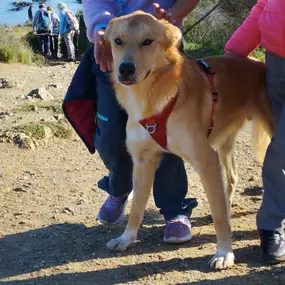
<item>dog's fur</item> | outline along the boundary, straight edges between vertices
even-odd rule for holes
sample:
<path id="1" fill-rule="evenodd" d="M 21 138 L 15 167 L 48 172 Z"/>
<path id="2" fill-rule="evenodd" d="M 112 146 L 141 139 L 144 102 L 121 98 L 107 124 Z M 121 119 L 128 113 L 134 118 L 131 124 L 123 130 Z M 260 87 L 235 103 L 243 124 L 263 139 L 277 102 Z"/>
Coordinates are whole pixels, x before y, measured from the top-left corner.
<path id="1" fill-rule="evenodd" d="M 210 261 L 211 268 L 221 269 L 234 265 L 234 257 L 231 244 L 230 205 L 233 199 L 234 191 L 237 180 L 237 173 L 233 157 L 233 151 L 237 133 L 248 119 L 253 121 L 253 145 L 258 159 L 262 161 L 264 154 L 273 131 L 273 123 L 265 86 L 265 68 L 264 64 L 248 59 L 234 57 L 207 58 L 207 62 L 216 73 L 214 78 L 219 97 L 214 116 L 214 130 L 208 139 L 206 133 L 211 120 L 212 96 L 209 83 L 207 77 L 194 60 L 187 58 L 180 50 L 181 31 L 164 20 L 156 20 L 152 15 L 139 12 L 111 20 L 105 34 L 105 39 L 111 45 L 113 57 L 113 79 L 117 97 L 120 103 L 126 110 L 129 116 L 127 127 L 127 146 L 132 156 L 134 165 L 133 175 L 134 195 L 128 224 L 123 235 L 109 242 L 107 246 L 110 250 L 124 251 L 135 242 L 152 186 L 155 172 L 163 150 L 137 121 L 158 114 L 178 92 L 178 100 L 167 122 L 167 141 L 169 151 L 189 161 L 199 174 L 208 198 L 217 236 L 217 252 Z M 119 67 L 123 62 L 135 63 L 135 74 L 126 82 L 120 78 Z M 220 167 L 219 158 L 225 168 L 227 178 L 228 196 L 224 189 Z M 153 40 L 152 44 L 146 45 L 141 44 L 147 39 Z M 119 45 L 114 41 L 120 39 Z"/>

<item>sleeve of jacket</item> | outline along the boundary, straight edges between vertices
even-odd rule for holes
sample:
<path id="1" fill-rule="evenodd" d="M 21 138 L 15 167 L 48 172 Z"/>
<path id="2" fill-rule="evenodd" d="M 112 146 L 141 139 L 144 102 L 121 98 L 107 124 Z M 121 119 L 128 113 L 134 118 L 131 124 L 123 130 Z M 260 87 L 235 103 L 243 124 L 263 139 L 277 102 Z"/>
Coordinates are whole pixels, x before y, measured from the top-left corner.
<path id="1" fill-rule="evenodd" d="M 116 5 L 114 0 L 104 0 L 100 1 L 96 0 L 84 0 L 82 1 L 83 5 L 83 13 L 84 19 L 87 29 L 87 35 L 90 42 L 94 42 L 94 36 L 96 32 L 97 31 L 101 28 L 106 28 L 110 20 L 114 17 L 116 9 Z"/>
<path id="2" fill-rule="evenodd" d="M 62 35 L 64 30 L 64 28 L 65 16 L 63 12 L 61 11 L 59 16 L 60 18 L 60 29 L 59 34 Z"/>
<path id="3" fill-rule="evenodd" d="M 249 55 L 252 51 L 256 49 L 260 43 L 260 33 L 258 25 L 258 21 L 264 9 L 267 0 L 258 0 L 257 4 L 251 10 L 250 14 L 240 27 L 236 31 L 231 37 L 227 43 L 225 47 L 225 52 L 230 51 L 235 53 L 236 55 L 245 57 Z"/>
<path id="4" fill-rule="evenodd" d="M 32 25 L 33 30 L 35 28 L 38 21 L 39 15 L 39 11 L 35 11 L 37 12 L 34 14 Z"/>

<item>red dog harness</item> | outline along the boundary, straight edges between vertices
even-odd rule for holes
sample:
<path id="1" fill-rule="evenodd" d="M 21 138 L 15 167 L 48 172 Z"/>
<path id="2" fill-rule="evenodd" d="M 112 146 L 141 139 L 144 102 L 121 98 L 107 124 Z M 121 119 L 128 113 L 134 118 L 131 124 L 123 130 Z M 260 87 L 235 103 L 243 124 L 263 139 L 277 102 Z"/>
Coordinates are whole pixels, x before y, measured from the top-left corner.
<path id="1" fill-rule="evenodd" d="M 148 132 L 152 137 L 163 149 L 167 149 L 167 136 L 166 131 L 167 133 L 166 127 L 167 121 L 177 101 L 178 92 L 175 97 L 171 100 L 161 113 L 145 119 L 140 120 L 139 122 Z M 204 60 L 198 59 L 196 62 L 202 70 L 207 76 L 210 86 L 212 94 L 212 102 L 211 119 L 209 127 L 208 126 L 207 137 L 211 135 L 214 125 L 214 116 L 215 106 L 218 101 L 218 94 L 215 86 L 214 79 L 215 74 Z"/>

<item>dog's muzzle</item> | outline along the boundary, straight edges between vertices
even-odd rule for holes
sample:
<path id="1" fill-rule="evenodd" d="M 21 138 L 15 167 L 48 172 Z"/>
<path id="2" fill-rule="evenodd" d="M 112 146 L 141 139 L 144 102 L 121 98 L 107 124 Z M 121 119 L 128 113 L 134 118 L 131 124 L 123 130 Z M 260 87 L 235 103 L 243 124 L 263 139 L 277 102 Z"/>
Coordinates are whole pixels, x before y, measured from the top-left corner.
<path id="1" fill-rule="evenodd" d="M 123 62 L 119 67 L 119 81 L 124 84 L 128 85 L 133 84 L 135 83 L 134 76 L 135 78 L 136 67 L 134 63 L 128 62 Z"/>

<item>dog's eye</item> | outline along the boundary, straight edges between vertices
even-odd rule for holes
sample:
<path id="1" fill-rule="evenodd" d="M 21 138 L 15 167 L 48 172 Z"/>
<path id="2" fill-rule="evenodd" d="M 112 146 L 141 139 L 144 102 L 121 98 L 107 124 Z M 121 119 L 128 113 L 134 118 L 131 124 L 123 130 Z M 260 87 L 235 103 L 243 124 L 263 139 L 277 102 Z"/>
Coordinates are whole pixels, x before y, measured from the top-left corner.
<path id="1" fill-rule="evenodd" d="M 149 39 L 147 39 L 143 41 L 142 44 L 144 46 L 148 46 L 152 44 L 153 40 Z"/>
<path id="2" fill-rule="evenodd" d="M 122 41 L 120 38 L 117 38 L 113 41 L 118 45 L 122 45 L 123 42 Z"/>

